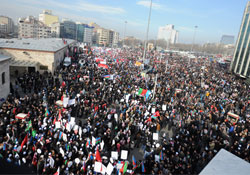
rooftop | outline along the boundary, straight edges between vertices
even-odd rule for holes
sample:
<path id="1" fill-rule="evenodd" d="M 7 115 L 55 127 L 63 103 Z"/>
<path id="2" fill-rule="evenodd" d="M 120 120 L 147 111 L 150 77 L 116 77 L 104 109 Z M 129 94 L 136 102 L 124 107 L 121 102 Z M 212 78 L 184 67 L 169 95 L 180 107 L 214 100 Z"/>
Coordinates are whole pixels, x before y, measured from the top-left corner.
<path id="1" fill-rule="evenodd" d="M 7 48 L 18 49 L 29 50 L 46 51 L 55 52 L 75 42 L 75 40 L 69 39 L 63 39 L 67 42 L 65 44 L 62 38 L 44 38 L 38 39 L 34 38 L 22 39 L 13 38 L 15 39 L 0 39 L 0 48 Z"/>
<path id="2" fill-rule="evenodd" d="M 245 175 L 249 174 L 250 170 L 250 164 L 246 161 L 225 150 L 226 149 L 221 149 L 216 155 L 201 172 L 199 175 L 241 175 Z"/>
<path id="3" fill-rule="evenodd" d="M 11 58 L 11 57 L 3 55 L 0 54 L 0 62 L 5 61 Z"/>

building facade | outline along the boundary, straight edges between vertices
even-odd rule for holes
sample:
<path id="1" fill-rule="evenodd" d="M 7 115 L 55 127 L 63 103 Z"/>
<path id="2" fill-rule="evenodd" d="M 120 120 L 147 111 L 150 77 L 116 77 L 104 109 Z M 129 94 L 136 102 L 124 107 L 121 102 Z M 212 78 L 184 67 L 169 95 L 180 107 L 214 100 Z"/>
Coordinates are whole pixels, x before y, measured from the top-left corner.
<path id="1" fill-rule="evenodd" d="M 240 29 L 238 36 L 237 42 L 235 47 L 234 54 L 233 58 L 231 62 L 230 69 L 231 71 L 242 76 L 249 77 L 250 77 L 250 65 L 249 67 L 250 61 L 250 17 L 250 2 L 248 2 L 246 7 L 244 13 Z"/>
<path id="2" fill-rule="evenodd" d="M 6 16 L 0 16 L 0 37 L 3 37 L 7 35 L 15 33 L 14 32 L 14 23 L 12 19 Z"/>
<path id="3" fill-rule="evenodd" d="M 92 44 L 92 40 L 93 30 L 95 28 L 87 25 L 85 25 L 84 32 L 83 43 L 87 43 L 85 44 L 90 45 Z"/>
<path id="4" fill-rule="evenodd" d="M 178 34 L 179 34 L 177 30 L 174 29 L 174 25 L 170 24 L 167 25 L 162 27 L 159 27 L 157 39 L 163 39 L 167 41 L 168 43 L 172 44 L 176 44 L 178 41 Z"/>
<path id="5" fill-rule="evenodd" d="M 222 44 L 228 45 L 229 44 L 234 44 L 234 36 L 228 35 L 223 35 L 220 42 Z"/>
<path id="6" fill-rule="evenodd" d="M 11 57 L 0 54 L 0 104 L 1 102 L 1 101 L 5 100 L 8 95 L 10 92 L 10 77 L 9 64 Z"/>
<path id="7" fill-rule="evenodd" d="M 39 21 L 35 18 L 31 16 L 26 17 L 28 18 L 19 18 L 18 23 L 18 37 L 21 38 L 51 38 L 51 28 L 44 24 L 40 21 Z"/>
<path id="8" fill-rule="evenodd" d="M 21 73 L 25 71 L 30 72 L 38 71 L 42 72 L 46 71 L 53 72 L 60 64 L 63 60 L 67 52 L 68 48 L 72 46 L 76 43 L 75 40 L 68 39 L 50 38 L 46 38 L 38 39 L 30 38 L 28 39 L 0 39 L 0 53 L 7 56 L 11 56 L 10 66 L 11 70 L 11 74 L 17 70 Z"/>
<path id="9" fill-rule="evenodd" d="M 99 46 L 108 46 L 109 42 L 109 30 L 107 29 L 101 28 L 97 28 L 96 32 L 97 34 L 97 41 L 96 41 Z"/>
<path id="10" fill-rule="evenodd" d="M 116 47 L 118 45 L 119 39 L 119 33 L 115 31 L 111 30 L 109 30 L 109 36 L 108 43 L 109 47 Z"/>
<path id="11" fill-rule="evenodd" d="M 63 23 L 58 22 L 54 22 L 56 23 L 53 23 L 50 25 L 51 29 L 51 37 L 54 38 L 61 38 L 62 35 L 63 37 Z"/>
<path id="12" fill-rule="evenodd" d="M 54 23 L 58 23 L 59 21 L 59 20 L 58 16 L 56 16 L 52 15 L 52 11 L 50 10 L 43 10 L 43 13 L 39 14 L 39 21 L 43 22 L 45 25 L 49 26 Z"/>
<path id="13" fill-rule="evenodd" d="M 61 32 L 61 38 L 74 39 L 75 41 L 76 37 L 76 23 L 70 20 L 65 19 L 64 18 L 62 22 L 63 24 L 63 28 L 62 28 L 63 30 Z"/>

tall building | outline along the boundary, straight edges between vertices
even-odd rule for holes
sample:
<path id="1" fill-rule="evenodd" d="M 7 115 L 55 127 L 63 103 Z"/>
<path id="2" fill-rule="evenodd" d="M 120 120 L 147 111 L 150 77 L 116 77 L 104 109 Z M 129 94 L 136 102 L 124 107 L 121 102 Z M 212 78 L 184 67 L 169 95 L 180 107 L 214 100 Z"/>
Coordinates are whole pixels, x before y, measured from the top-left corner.
<path id="1" fill-rule="evenodd" d="M 83 43 L 89 44 L 87 45 L 91 45 L 92 44 L 92 40 L 93 30 L 95 28 L 87 25 L 86 24 L 84 30 Z"/>
<path id="2" fill-rule="evenodd" d="M 165 40 L 169 43 L 174 44 L 178 42 L 178 31 L 174 29 L 174 25 L 170 24 L 167 25 L 162 27 L 159 27 L 157 39 L 163 39 Z"/>
<path id="3" fill-rule="evenodd" d="M 99 25 L 93 22 L 91 22 L 90 21 L 89 26 L 93 27 L 92 40 L 92 44 L 97 45 L 98 45 L 98 36 L 97 29 L 101 28 Z"/>
<path id="4" fill-rule="evenodd" d="M 43 10 L 43 13 L 41 14 L 39 14 L 39 21 L 43 22 L 45 25 L 50 26 L 51 24 L 59 22 L 59 20 L 58 16 L 56 16 L 52 15 L 52 11 L 50 10 Z"/>
<path id="5" fill-rule="evenodd" d="M 5 36 L 3 35 L 7 35 L 13 33 L 14 33 L 14 23 L 12 19 L 8 17 L 4 16 L 0 16 L 0 35 Z"/>
<path id="6" fill-rule="evenodd" d="M 234 44 L 234 36 L 228 35 L 223 35 L 220 42 L 222 44 L 228 45 L 229 44 Z"/>
<path id="7" fill-rule="evenodd" d="M 249 37 L 250 31 L 250 2 L 249 0 L 245 9 L 240 29 L 238 36 L 237 42 L 235 47 L 234 54 L 232 61 L 231 60 L 230 70 L 237 74 L 248 77 L 250 77 L 250 65 L 249 67 L 250 61 L 250 53 L 249 55 L 250 47 L 250 35 Z"/>
<path id="8" fill-rule="evenodd" d="M 109 42 L 109 30 L 107 29 L 101 28 L 97 28 L 96 32 L 97 34 L 97 41 L 96 41 L 98 45 L 103 46 L 108 46 Z"/>
<path id="9" fill-rule="evenodd" d="M 74 39 L 75 41 L 76 37 L 76 23 L 70 20 L 65 19 L 64 18 L 62 22 L 63 24 L 63 28 L 61 36 L 63 38 Z"/>
<path id="10" fill-rule="evenodd" d="M 114 31 L 113 38 L 113 46 L 118 46 L 119 40 L 119 33 Z"/>
<path id="11" fill-rule="evenodd" d="M 76 25 L 77 31 L 76 30 L 77 41 L 85 43 L 89 45 L 92 43 L 92 37 L 93 29 L 94 27 L 89 26 L 86 24 L 81 23 L 77 23 Z"/>
<path id="12" fill-rule="evenodd" d="M 63 26 L 64 28 L 63 23 L 58 22 L 54 22 L 56 23 L 53 23 L 49 26 L 51 26 L 51 36 L 54 38 L 61 38 L 63 34 Z"/>
<path id="13" fill-rule="evenodd" d="M 33 16 L 29 16 L 26 18 L 19 18 L 18 23 L 18 37 L 21 38 L 50 38 L 51 36 L 51 28 L 44 24 L 40 21 L 39 21 L 35 18 Z"/>

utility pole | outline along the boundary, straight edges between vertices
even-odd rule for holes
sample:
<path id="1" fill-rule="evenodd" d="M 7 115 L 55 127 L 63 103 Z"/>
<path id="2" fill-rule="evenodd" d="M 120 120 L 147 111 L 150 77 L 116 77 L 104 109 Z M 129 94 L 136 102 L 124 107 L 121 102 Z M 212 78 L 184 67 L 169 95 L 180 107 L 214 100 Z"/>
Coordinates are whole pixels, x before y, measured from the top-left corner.
<path id="1" fill-rule="evenodd" d="M 143 63 L 146 55 L 146 50 L 148 39 L 149 28 L 151 15 L 152 7 L 152 0 L 151 0 L 150 4 L 150 8 L 148 20 L 148 24 L 147 28 L 146 37 L 144 48 L 143 59 Z"/>
<path id="2" fill-rule="evenodd" d="M 193 42 L 192 43 L 191 52 L 193 52 L 193 48 L 195 41 L 196 31 L 198 27 L 199 26 L 195 26 L 194 29 Z"/>
<path id="3" fill-rule="evenodd" d="M 124 33 L 123 46 L 124 48 L 125 37 L 126 33 L 126 29 L 127 21 L 125 21 L 124 29 Z"/>

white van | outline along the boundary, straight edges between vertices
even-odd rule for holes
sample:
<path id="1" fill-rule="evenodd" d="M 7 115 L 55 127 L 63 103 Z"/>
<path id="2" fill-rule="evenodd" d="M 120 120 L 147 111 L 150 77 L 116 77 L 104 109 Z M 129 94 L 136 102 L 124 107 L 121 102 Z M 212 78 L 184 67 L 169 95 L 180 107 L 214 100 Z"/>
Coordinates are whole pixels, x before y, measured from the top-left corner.
<path id="1" fill-rule="evenodd" d="M 65 57 L 64 60 L 63 65 L 67 67 L 71 65 L 71 58 L 69 57 Z"/>

